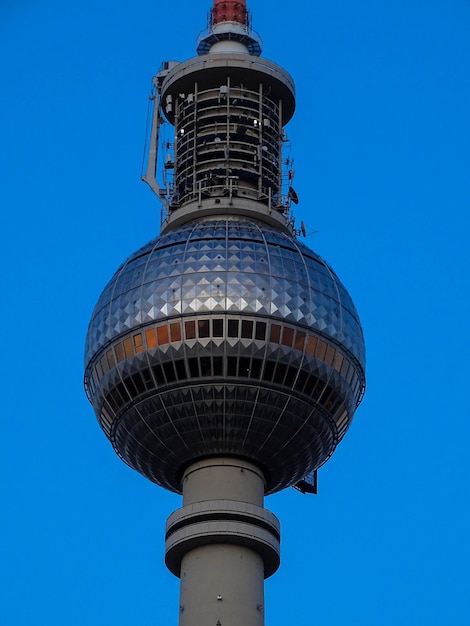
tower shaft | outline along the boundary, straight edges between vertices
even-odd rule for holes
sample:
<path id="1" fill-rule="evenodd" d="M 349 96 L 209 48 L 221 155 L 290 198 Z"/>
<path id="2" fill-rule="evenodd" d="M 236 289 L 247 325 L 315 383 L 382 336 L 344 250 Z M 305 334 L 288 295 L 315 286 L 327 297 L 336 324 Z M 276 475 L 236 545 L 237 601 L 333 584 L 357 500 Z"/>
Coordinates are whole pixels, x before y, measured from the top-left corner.
<path id="1" fill-rule="evenodd" d="M 273 514 L 263 508 L 265 485 L 263 473 L 255 465 L 242 460 L 222 457 L 196 462 L 185 471 L 182 482 L 183 507 L 171 515 L 167 521 L 166 562 L 170 570 L 180 577 L 180 626 L 200 626 L 229 624 L 248 626 L 264 626 L 264 579 L 275 571 L 279 564 L 279 523 Z"/>

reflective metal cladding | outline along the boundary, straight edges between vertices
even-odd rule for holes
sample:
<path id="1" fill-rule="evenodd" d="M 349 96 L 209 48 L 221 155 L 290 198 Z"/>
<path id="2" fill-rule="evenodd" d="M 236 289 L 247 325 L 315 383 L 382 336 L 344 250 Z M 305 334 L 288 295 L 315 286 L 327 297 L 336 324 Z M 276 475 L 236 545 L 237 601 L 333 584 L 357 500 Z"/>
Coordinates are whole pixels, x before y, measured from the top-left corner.
<path id="1" fill-rule="evenodd" d="M 101 424 L 119 455 L 130 465 L 160 485 L 178 492 L 181 471 L 192 459 L 216 454 L 239 455 L 256 461 L 265 469 L 269 493 L 295 483 L 327 460 L 350 423 L 364 389 L 364 345 L 360 323 L 352 300 L 334 272 L 319 256 L 295 238 L 257 221 L 228 218 L 197 220 L 164 234 L 139 250 L 122 265 L 105 288 L 95 308 L 89 328 L 86 347 L 86 388 Z"/>
<path id="2" fill-rule="evenodd" d="M 245 2 L 216 2 L 210 14 L 207 31 L 200 37 L 196 56 L 183 62 L 165 61 L 153 79 L 146 171 L 143 177 L 163 204 L 161 235 L 131 256 L 117 271 L 98 300 L 88 329 L 85 360 L 85 388 L 99 421 L 118 455 L 129 465 L 161 486 L 180 493 L 183 473 L 192 464 L 214 456 L 234 457 L 255 464 L 265 476 L 267 494 L 300 482 L 329 458 L 350 425 L 365 388 L 365 363 L 363 333 L 353 302 L 333 270 L 299 239 L 290 208 L 300 200 L 293 187 L 293 158 L 284 156 L 289 142 L 284 128 L 295 112 L 295 89 L 292 77 L 281 67 L 261 57 L 261 40 L 252 30 Z"/>

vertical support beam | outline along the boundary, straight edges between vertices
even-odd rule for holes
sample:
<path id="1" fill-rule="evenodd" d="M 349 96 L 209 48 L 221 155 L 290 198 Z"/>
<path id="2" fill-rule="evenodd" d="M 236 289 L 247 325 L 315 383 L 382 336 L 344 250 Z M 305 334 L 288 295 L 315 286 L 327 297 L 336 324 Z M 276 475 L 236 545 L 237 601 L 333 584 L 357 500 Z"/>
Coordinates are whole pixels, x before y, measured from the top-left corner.
<path id="1" fill-rule="evenodd" d="M 263 163 L 262 138 L 263 134 L 262 121 L 262 107 L 263 89 L 263 85 L 264 84 L 260 83 L 258 93 L 258 121 L 257 119 L 258 127 L 258 164 L 259 168 L 258 175 L 258 198 L 261 198 L 262 193 L 263 167 Z"/>
<path id="2" fill-rule="evenodd" d="M 197 180 L 197 156 L 198 130 L 198 84 L 196 81 L 194 84 L 194 136 L 193 159 L 192 175 L 193 177 L 193 198 L 196 194 Z"/>
<path id="3" fill-rule="evenodd" d="M 283 138 L 283 133 L 282 118 L 283 114 L 282 99 L 279 99 L 279 146 L 278 175 L 278 204 L 281 205 L 283 200 L 282 195 L 282 170 Z"/>

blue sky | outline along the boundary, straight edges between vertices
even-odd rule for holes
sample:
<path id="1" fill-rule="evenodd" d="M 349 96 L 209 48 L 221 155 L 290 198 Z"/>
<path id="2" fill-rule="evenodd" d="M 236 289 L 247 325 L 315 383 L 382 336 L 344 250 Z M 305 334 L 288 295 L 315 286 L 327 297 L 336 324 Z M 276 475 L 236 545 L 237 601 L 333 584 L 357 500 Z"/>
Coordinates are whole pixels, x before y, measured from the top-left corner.
<path id="1" fill-rule="evenodd" d="M 370 626 L 470 624 L 469 573 L 469 508 L 468 309 L 470 174 L 470 3 L 466 0 L 279 2 L 250 1 L 254 27 L 264 39 L 264 55 L 287 68 L 297 82 L 297 113 L 287 129 L 295 159 L 298 221 L 303 219 L 312 235 L 305 242 L 327 259 L 347 286 L 359 310 L 366 338 L 368 385 L 366 395 L 349 432 L 328 464 L 319 473 L 319 496 L 302 496 L 292 489 L 268 498 L 266 504 L 282 521 L 282 568 L 266 584 L 267 626 L 301 623 Z M 3 219 L 2 334 L 3 513 L 0 518 L 2 622 L 6 626 L 144 625 L 177 624 L 178 582 L 162 563 L 165 518 L 179 505 L 179 498 L 151 484 L 118 461 L 97 424 L 82 388 L 83 346 L 88 321 L 99 293 L 121 261 L 159 232 L 160 205 L 140 178 L 150 80 L 163 60 L 193 57 L 195 39 L 204 25 L 211 0 L 177 2 L 88 0 L 74 3 L 45 0 L 3 0 L 0 10 L 0 52 L 2 60 L 0 112 L 1 155 L 0 198 Z"/>

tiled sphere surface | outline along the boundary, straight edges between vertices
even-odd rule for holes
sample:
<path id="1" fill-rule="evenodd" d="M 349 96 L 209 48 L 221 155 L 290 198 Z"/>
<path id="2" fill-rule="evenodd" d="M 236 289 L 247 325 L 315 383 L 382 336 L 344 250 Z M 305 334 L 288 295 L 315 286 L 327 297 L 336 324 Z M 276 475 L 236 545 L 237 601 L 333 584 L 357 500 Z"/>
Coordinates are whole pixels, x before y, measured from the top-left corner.
<path id="1" fill-rule="evenodd" d="M 365 360 L 361 326 L 353 302 L 334 272 L 320 257 L 296 239 L 255 221 L 228 218 L 193 221 L 154 239 L 130 257 L 117 271 L 98 300 L 88 329 L 85 360 L 85 386 L 100 422 L 120 458 L 153 481 L 177 492 L 183 467 L 197 458 L 220 454 L 241 456 L 258 462 L 266 472 L 268 494 L 295 483 L 327 460 L 350 423 L 363 392 Z"/>

